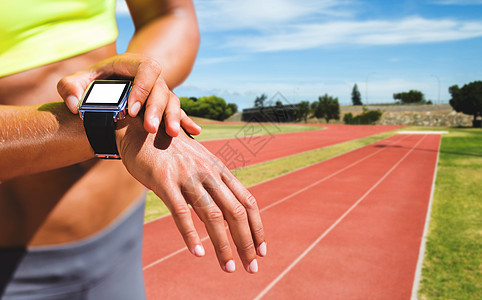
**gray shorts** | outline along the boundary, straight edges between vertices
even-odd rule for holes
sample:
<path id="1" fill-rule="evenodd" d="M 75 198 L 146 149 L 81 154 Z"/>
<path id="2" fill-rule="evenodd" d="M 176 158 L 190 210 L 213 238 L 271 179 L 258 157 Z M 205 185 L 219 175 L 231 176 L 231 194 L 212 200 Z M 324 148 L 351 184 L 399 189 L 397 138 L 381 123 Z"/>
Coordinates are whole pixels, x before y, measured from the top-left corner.
<path id="1" fill-rule="evenodd" d="M 145 299 L 145 293 L 142 266 L 142 244 L 145 197 L 143 198 L 104 230 L 91 237 L 81 241 L 59 246 L 39 247 L 24 249 L 0 249 L 0 299 L 4 300 L 31 299 L 66 299 L 70 300 L 79 299 L 126 299 L 130 300 Z"/>

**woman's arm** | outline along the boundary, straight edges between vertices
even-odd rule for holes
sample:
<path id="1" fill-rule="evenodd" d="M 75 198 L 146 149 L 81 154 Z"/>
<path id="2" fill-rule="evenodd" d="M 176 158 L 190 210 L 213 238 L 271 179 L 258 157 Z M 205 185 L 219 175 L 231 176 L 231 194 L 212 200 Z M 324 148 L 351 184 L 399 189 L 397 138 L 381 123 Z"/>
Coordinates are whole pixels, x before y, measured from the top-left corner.
<path id="1" fill-rule="evenodd" d="M 36 106 L 0 106 L 0 182 L 19 176 L 60 168 L 87 160 L 95 156 L 88 141 L 80 118 L 70 112 L 64 103 L 59 102 Z"/>
<path id="2" fill-rule="evenodd" d="M 196 256 L 204 256 L 201 240 L 193 224 L 189 203 L 205 225 L 215 249 L 221 268 L 227 272 L 233 272 L 235 267 L 233 258 L 234 254 L 229 244 L 224 221 L 228 223 L 230 232 L 244 267 L 249 273 L 256 273 L 258 269 L 256 255 L 266 256 L 266 248 L 264 231 L 256 201 L 250 193 L 222 163 L 199 143 L 182 132 L 175 138 L 171 138 L 162 129 L 153 135 L 145 131 L 141 117 L 127 118 L 119 121 L 116 132 L 117 146 L 123 162 L 127 169 L 137 180 L 160 196 L 169 208 L 189 250 Z M 0 106 L 0 182 L 19 176 L 62 167 L 86 160 L 95 156 L 85 134 L 80 118 L 70 113 L 63 103 L 52 103 L 44 105 L 31 107 L 20 107 Z"/>
<path id="3" fill-rule="evenodd" d="M 162 70 L 162 76 L 168 86 L 171 90 L 183 82 L 189 74 L 192 68 L 199 48 L 200 40 L 200 36 L 194 6 L 191 0 L 126 0 L 127 4 L 129 8 L 136 30 L 134 35 L 126 51 L 145 55 L 155 60 L 160 63 Z"/>

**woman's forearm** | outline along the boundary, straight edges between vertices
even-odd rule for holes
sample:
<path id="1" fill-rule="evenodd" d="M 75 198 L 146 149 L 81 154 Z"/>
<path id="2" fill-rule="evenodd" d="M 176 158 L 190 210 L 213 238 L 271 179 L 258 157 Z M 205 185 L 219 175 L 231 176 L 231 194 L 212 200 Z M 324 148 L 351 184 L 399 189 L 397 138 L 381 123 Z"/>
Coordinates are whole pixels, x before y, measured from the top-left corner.
<path id="1" fill-rule="evenodd" d="M 82 123 L 78 115 L 73 115 L 63 103 L 50 103 L 38 106 L 0 106 L 0 181 L 8 180 L 15 177 L 63 167 L 84 161 L 94 157 L 94 154 L 87 139 Z"/>
<path id="2" fill-rule="evenodd" d="M 173 1 L 167 0 L 150 3 L 152 1 L 143 1 L 144 5 L 135 4 L 137 5 L 129 4 L 132 0 L 128 2 L 134 22 L 136 27 L 136 31 L 128 47 L 127 51 L 146 55 L 154 59 L 160 63 L 162 67 L 162 76 L 171 90 L 183 82 L 189 74 L 193 66 L 199 46 L 200 40 L 199 30 L 195 13 L 194 8 L 191 1 Z"/>

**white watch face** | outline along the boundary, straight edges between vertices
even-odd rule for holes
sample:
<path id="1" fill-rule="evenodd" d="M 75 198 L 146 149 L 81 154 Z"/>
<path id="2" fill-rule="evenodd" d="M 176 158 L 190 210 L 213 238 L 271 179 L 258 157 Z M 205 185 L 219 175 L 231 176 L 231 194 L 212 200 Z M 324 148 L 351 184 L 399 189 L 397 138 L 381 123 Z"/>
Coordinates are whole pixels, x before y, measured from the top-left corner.
<path id="1" fill-rule="evenodd" d="M 118 105 L 125 95 L 126 91 L 126 86 L 129 84 L 125 82 L 118 82 L 108 83 L 104 82 L 94 83 L 85 98 L 83 104 L 88 105 Z"/>

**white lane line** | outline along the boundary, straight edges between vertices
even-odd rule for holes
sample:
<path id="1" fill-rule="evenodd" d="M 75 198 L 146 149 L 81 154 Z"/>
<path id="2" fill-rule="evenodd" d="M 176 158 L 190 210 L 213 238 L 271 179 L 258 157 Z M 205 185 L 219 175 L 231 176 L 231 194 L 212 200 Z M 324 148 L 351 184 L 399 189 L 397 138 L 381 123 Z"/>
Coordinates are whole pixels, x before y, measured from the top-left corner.
<path id="1" fill-rule="evenodd" d="M 432 187 L 429 201 L 427 210 L 422 239 L 420 246 L 418 259 L 417 261 L 417 265 L 414 277 L 414 281 L 412 287 L 412 291 L 411 300 L 418 300 L 418 295 L 417 295 L 420 284 L 423 262 L 425 253 L 426 243 L 428 233 L 428 229 L 430 221 L 434 193 L 435 191 L 436 178 L 438 166 L 441 142 L 440 140 L 439 146 L 437 150 L 437 156 L 434 169 L 434 173 L 432 183 Z"/>
<path id="2" fill-rule="evenodd" d="M 291 198 L 328 179 L 356 165 L 382 151 L 386 150 L 388 148 L 382 148 L 372 153 L 345 167 L 309 185 L 304 188 L 293 193 L 267 206 L 259 211 L 262 212 Z M 187 247 L 183 247 L 151 263 L 143 268 L 144 271 L 167 259 L 172 257 L 188 249 Z M 392 142 L 388 144 L 391 145 L 395 143 L 404 140 L 409 136 L 405 136 Z M 200 240 L 203 241 L 208 240 L 209 236 L 205 236 Z M 324 161 L 319 163 L 326 162 Z M 310 167 L 308 166 L 303 168 Z"/>
<path id="3" fill-rule="evenodd" d="M 382 148 L 364 157 L 341 169 L 305 187 L 279 200 L 267 206 L 260 210 L 260 212 L 262 212 L 289 199 L 325 181 L 358 164 L 377 154 L 382 151 L 383 151 L 388 148 Z M 407 137 L 405 137 L 398 140 L 392 142 L 390 145 L 402 140 L 406 138 Z"/>
<path id="4" fill-rule="evenodd" d="M 382 177 L 362 196 L 342 215 L 324 232 L 299 256 L 269 284 L 253 299 L 258 300 L 265 295 L 294 267 L 315 247 L 318 243 L 340 223 L 345 217 L 363 201 L 379 184 L 385 180 L 388 176 L 421 142 L 426 136 L 423 136 L 393 167 Z"/>
<path id="5" fill-rule="evenodd" d="M 417 134 L 422 135 L 433 134 L 437 135 L 446 134 L 450 133 L 447 131 L 431 130 L 428 130 L 424 131 L 399 131 L 396 133 L 401 134 Z"/>

